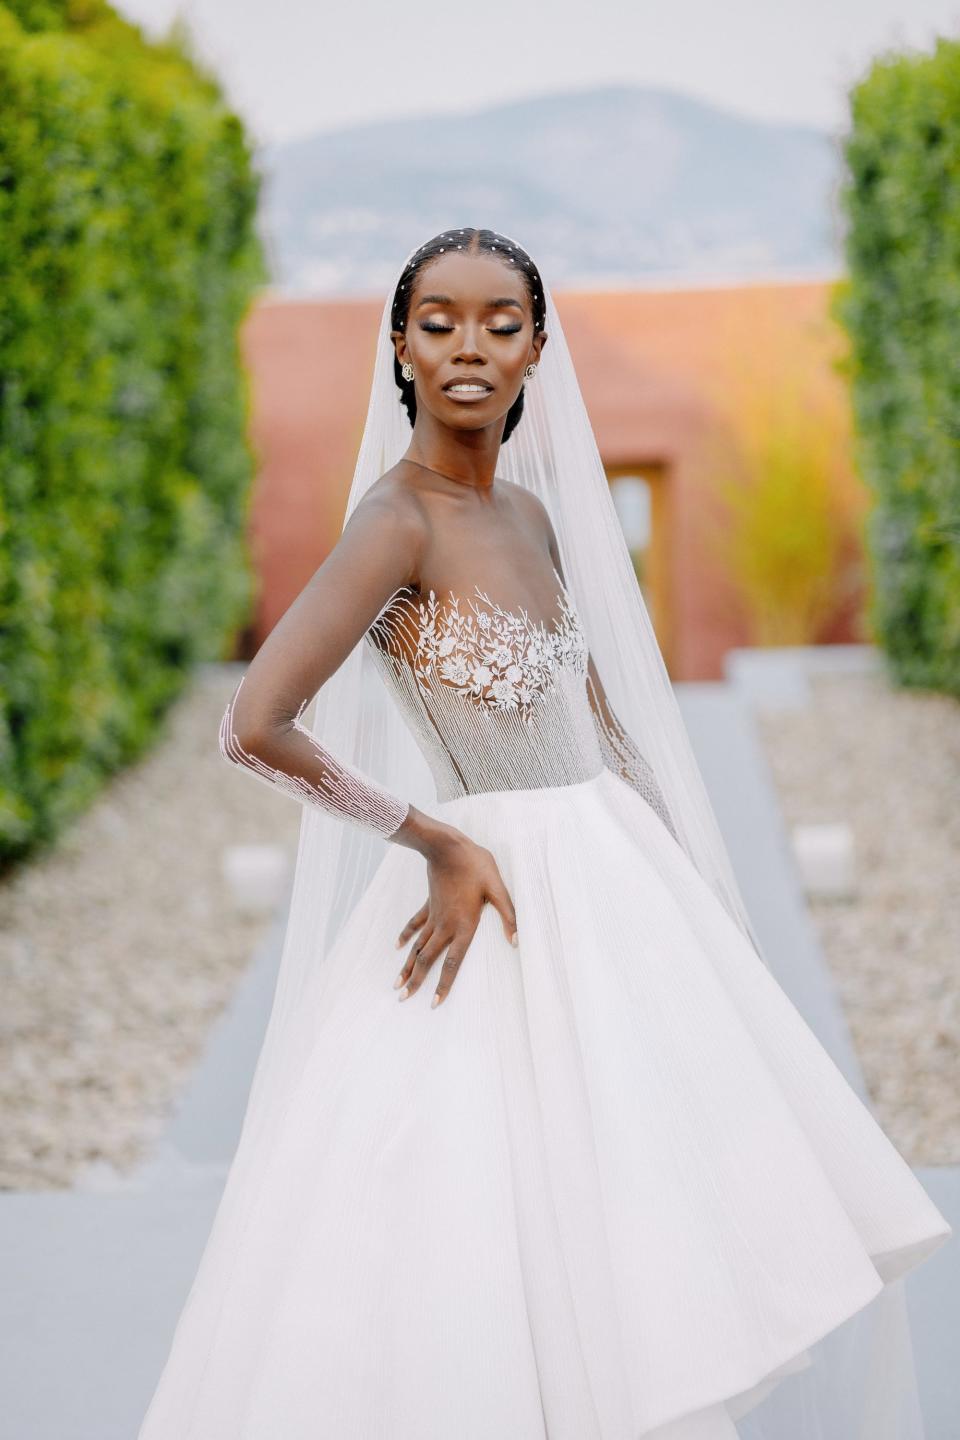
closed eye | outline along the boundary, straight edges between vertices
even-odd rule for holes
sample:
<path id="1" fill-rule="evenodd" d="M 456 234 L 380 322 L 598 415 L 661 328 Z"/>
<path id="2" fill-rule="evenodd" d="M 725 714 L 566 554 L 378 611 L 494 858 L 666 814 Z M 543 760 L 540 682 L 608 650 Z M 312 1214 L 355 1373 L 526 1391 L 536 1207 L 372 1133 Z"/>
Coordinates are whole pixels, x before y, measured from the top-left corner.
<path id="1" fill-rule="evenodd" d="M 435 333 L 446 333 L 454 328 L 451 326 L 445 326 L 435 322 L 423 322 L 420 327 L 424 331 Z M 522 323 L 500 328 L 491 329 L 490 333 L 501 335 L 511 335 L 516 333 L 522 329 Z"/>

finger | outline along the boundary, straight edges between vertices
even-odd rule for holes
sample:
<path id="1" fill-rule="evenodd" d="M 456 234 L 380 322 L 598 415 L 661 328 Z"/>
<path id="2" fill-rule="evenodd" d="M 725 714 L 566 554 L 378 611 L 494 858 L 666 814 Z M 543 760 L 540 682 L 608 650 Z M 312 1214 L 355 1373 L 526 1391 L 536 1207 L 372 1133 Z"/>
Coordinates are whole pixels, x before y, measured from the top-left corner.
<path id="1" fill-rule="evenodd" d="M 436 990 L 431 1003 L 431 1008 L 438 1006 L 446 997 L 459 971 L 472 937 L 465 937 L 461 936 L 450 943 L 445 956 Z"/>
<path id="2" fill-rule="evenodd" d="M 396 942 L 396 948 L 402 948 L 418 929 L 422 927 L 429 915 L 429 899 L 420 908 L 408 921 L 403 928 Z"/>
<path id="3" fill-rule="evenodd" d="M 408 954 L 404 969 L 406 973 L 404 986 L 399 995 L 401 1001 L 408 998 L 415 992 L 423 978 L 423 971 L 418 976 L 418 967 L 422 951 L 434 932 L 431 926 L 421 934 Z"/>
<path id="4" fill-rule="evenodd" d="M 405 960 L 393 983 L 393 988 L 398 989 L 408 981 L 414 965 L 417 951 L 413 951 Z"/>
<path id="5" fill-rule="evenodd" d="M 419 989 L 436 959 L 452 938 L 449 934 L 445 936 L 443 932 L 435 930 L 428 941 L 421 947 L 409 981 L 400 998 L 408 998 Z"/>
<path id="6" fill-rule="evenodd" d="M 516 915 L 512 900 L 505 886 L 501 880 L 495 880 L 488 886 L 487 897 L 501 915 L 506 937 L 515 947 L 518 943 Z"/>
<path id="7" fill-rule="evenodd" d="M 393 988 L 397 989 L 408 981 L 419 954 L 434 927 L 428 920 L 425 927 L 415 941 L 393 983 Z"/>

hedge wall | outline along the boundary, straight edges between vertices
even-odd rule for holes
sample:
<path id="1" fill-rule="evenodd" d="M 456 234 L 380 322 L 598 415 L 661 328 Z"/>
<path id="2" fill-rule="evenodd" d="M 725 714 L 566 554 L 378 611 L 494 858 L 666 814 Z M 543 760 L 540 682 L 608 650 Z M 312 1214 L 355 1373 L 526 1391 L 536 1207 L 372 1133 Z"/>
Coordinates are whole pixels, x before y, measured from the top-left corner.
<path id="1" fill-rule="evenodd" d="M 852 339 L 850 366 L 860 468 L 874 495 L 868 533 L 873 573 L 872 623 L 900 683 L 960 693 L 960 43 L 940 40 L 932 55 L 886 58 L 876 64 L 851 96 L 852 126 L 845 148 L 847 175 L 841 199 L 847 222 L 846 244 L 848 277 L 838 292 L 834 311 Z"/>
<path id="2" fill-rule="evenodd" d="M 0 864 L 50 839 L 96 794 L 106 776 L 149 747 L 165 710 L 184 686 L 194 661 L 221 658 L 249 606 L 254 585 L 244 542 L 252 461 L 246 434 L 249 395 L 238 344 L 239 325 L 255 289 L 268 277 L 253 224 L 260 183 L 244 133 L 212 78 L 202 73 L 177 39 L 152 45 L 99 0 L 0 2 L 0 572 Z"/>

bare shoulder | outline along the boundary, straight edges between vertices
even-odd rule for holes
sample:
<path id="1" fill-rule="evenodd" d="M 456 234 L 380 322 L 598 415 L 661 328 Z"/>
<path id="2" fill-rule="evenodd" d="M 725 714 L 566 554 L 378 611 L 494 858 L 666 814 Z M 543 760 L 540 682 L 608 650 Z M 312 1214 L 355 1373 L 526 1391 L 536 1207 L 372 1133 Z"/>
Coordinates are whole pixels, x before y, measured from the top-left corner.
<path id="1" fill-rule="evenodd" d="M 351 522 L 356 516 L 364 525 L 389 526 L 399 542 L 419 547 L 428 532 L 428 515 L 422 500 L 410 486 L 402 484 L 402 478 L 395 467 L 376 480 L 361 497 L 351 514 Z"/>
<path id="2" fill-rule="evenodd" d="M 519 511 L 529 522 L 539 527 L 549 540 L 555 539 L 553 525 L 547 507 L 535 493 L 523 486 L 508 480 L 501 481 Z"/>

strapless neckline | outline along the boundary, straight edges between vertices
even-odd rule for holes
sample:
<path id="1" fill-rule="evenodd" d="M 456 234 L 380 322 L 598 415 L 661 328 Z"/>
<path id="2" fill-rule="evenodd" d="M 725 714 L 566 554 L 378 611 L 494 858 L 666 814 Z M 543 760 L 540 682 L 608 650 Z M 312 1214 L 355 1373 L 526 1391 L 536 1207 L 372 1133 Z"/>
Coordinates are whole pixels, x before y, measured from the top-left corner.
<path id="1" fill-rule="evenodd" d="M 571 595 L 554 565 L 553 572 L 559 589 L 554 592 L 554 603 L 559 602 L 559 613 L 545 620 L 531 620 L 527 606 L 506 607 L 491 599 L 488 592 L 475 583 L 473 587 L 473 598 L 459 594 L 450 586 L 444 593 L 443 603 L 454 610 L 467 603 L 475 615 L 479 615 L 479 608 L 474 601 L 480 601 L 490 614 L 530 628 L 548 632 L 561 627 L 571 615 L 579 620 Z M 374 624 L 399 600 L 408 599 L 422 611 L 425 609 L 435 615 L 442 601 L 434 587 L 429 587 L 425 595 L 413 586 L 406 584 L 396 590 L 383 607 Z"/>
<path id="2" fill-rule="evenodd" d="M 515 709 L 527 717 L 536 698 L 548 688 L 560 666 L 584 669 L 588 650 L 579 617 L 567 588 L 557 573 L 558 588 L 555 592 L 558 613 L 546 619 L 532 619 L 526 606 L 504 607 L 475 582 L 473 598 L 462 596 L 449 587 L 443 601 L 432 586 L 425 596 L 409 585 L 398 588 L 369 629 L 375 647 L 395 658 L 399 647 L 414 673 L 421 693 L 430 694 L 436 681 L 490 710 Z"/>

